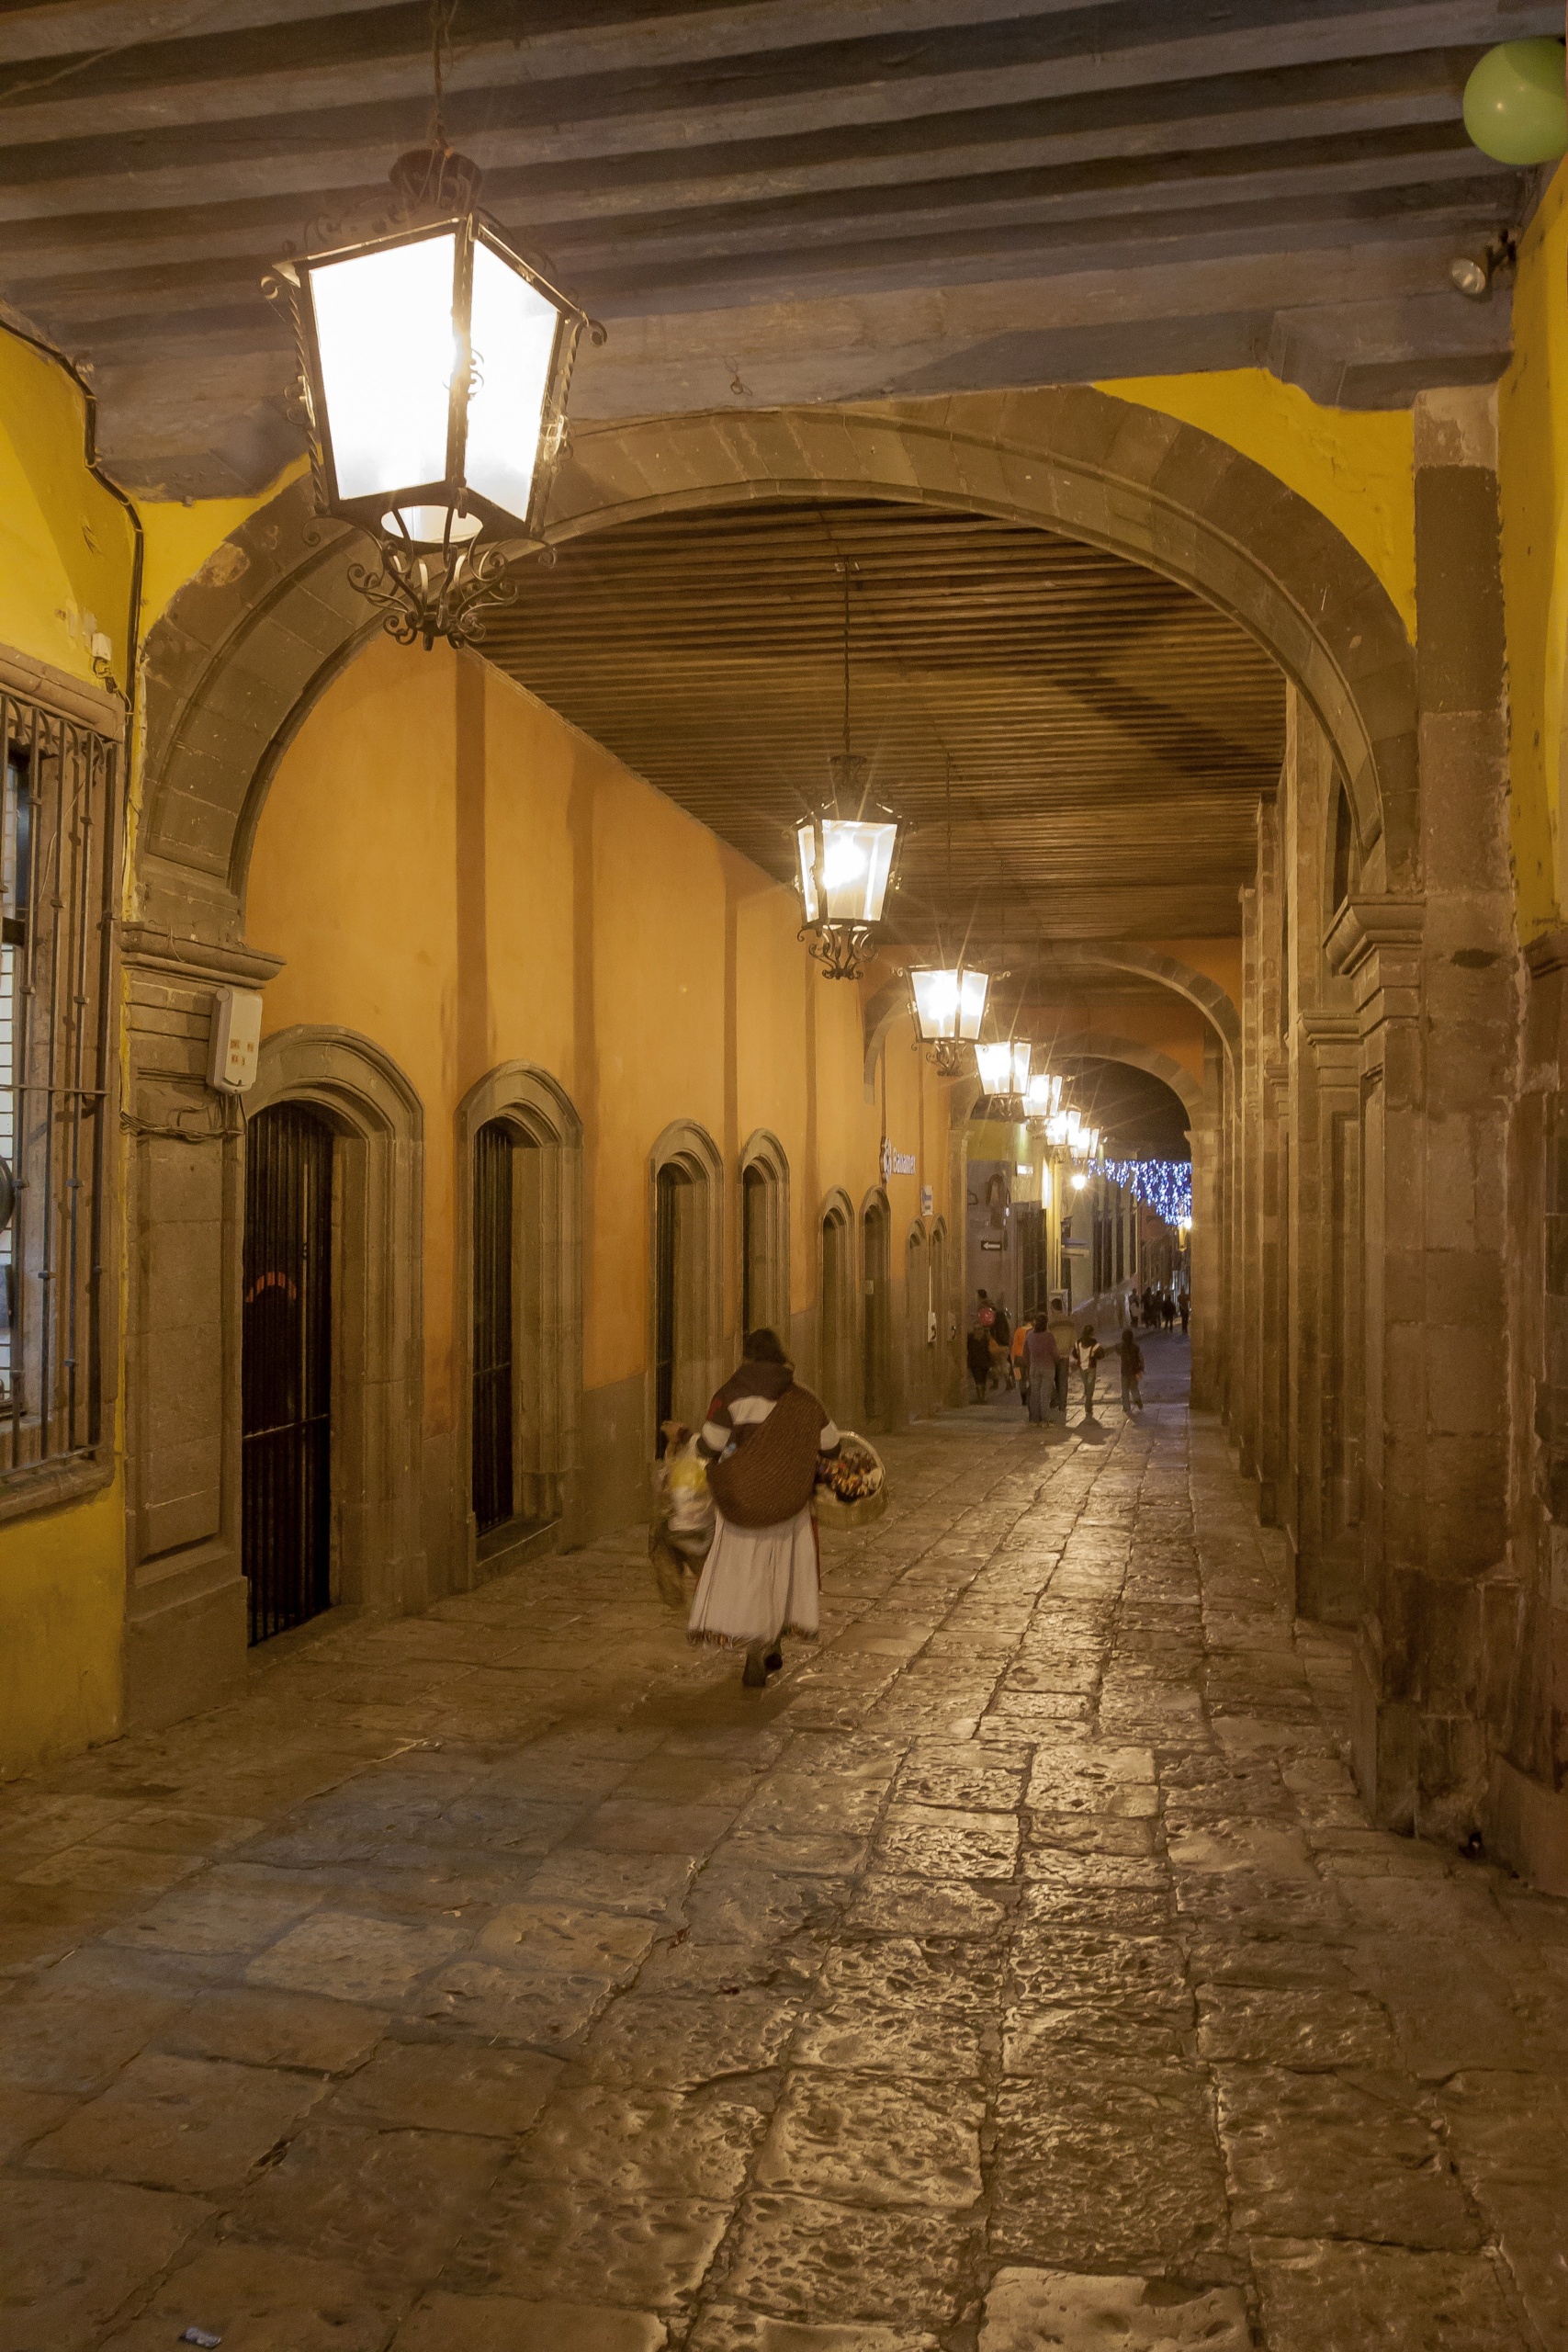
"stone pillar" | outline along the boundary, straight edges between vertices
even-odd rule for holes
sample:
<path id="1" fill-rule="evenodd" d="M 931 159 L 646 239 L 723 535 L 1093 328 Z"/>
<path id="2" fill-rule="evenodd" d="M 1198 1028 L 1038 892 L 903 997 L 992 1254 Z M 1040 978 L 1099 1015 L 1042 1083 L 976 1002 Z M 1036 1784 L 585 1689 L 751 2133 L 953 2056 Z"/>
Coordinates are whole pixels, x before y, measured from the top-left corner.
<path id="1" fill-rule="evenodd" d="M 1505 1315 L 1506 1132 L 1516 1062 L 1515 962 L 1507 827 L 1507 750 L 1494 395 L 1484 390 L 1422 394 L 1415 411 L 1422 898 L 1353 899 L 1335 930 L 1336 966 L 1354 981 L 1361 1032 L 1366 1247 L 1366 1590 L 1356 1667 L 1356 1763 L 1378 1821 L 1461 1841 L 1477 1826 L 1487 1781 L 1494 1686 L 1487 1627 L 1512 1622 L 1512 1574 L 1506 1563 L 1508 1358 Z"/>
<path id="2" fill-rule="evenodd" d="M 1219 1411 L 1222 1401 L 1222 1360 L 1224 1338 L 1223 1301 L 1224 1230 L 1223 1145 L 1223 1047 L 1212 1036 L 1206 1048 L 1205 1102 L 1190 1129 L 1193 1196 L 1190 1243 L 1190 1400 L 1194 1410 Z"/>
<path id="3" fill-rule="evenodd" d="M 239 1105 L 206 1085 L 213 990 L 221 985 L 257 989 L 280 967 L 276 957 L 172 937 L 132 922 L 123 932 L 129 1039 L 127 1195 L 128 1276 L 126 1729 L 157 1728 L 236 1695 L 244 1686 L 247 1637 L 246 1589 L 240 1557 L 239 1291 L 243 1211 L 243 1160 Z"/>
<path id="4" fill-rule="evenodd" d="M 1301 1016 L 1296 1073 L 1292 1225 L 1295 1251 L 1291 1322 L 1294 1390 L 1292 1429 L 1295 1514 L 1289 1529 L 1297 1612 L 1346 1627 L 1357 1623 L 1360 1609 L 1361 1257 L 1359 1038 L 1355 1016 L 1310 1012 Z"/>
<path id="5" fill-rule="evenodd" d="M 1238 1078 L 1234 1161 L 1235 1227 L 1231 1333 L 1233 1351 L 1231 1430 L 1243 1476 L 1257 1476 L 1260 1399 L 1259 1340 L 1262 1227 L 1259 1185 L 1261 1171 L 1261 1108 L 1258 959 L 1258 891 L 1248 886 L 1240 892 L 1242 917 L 1242 1055 Z"/>

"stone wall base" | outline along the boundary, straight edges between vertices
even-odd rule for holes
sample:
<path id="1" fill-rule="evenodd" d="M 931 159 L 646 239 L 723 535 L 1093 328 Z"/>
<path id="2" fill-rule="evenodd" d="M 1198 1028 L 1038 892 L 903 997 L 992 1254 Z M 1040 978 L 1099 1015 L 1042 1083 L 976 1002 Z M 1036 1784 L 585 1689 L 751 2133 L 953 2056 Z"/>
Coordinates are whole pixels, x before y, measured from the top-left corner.
<path id="1" fill-rule="evenodd" d="M 1494 1758 L 1483 1816 L 1483 1831 L 1488 1850 L 1532 1885 L 1553 1895 L 1568 1896 L 1568 1792 L 1554 1792 L 1523 1773 L 1501 1756 Z"/>
<path id="2" fill-rule="evenodd" d="M 238 1575 L 216 1587 L 173 1600 L 163 1607 L 129 1617 L 126 1626 L 124 1731 L 157 1730 L 243 1696 L 246 1686 L 248 1624 L 246 1581 Z"/>

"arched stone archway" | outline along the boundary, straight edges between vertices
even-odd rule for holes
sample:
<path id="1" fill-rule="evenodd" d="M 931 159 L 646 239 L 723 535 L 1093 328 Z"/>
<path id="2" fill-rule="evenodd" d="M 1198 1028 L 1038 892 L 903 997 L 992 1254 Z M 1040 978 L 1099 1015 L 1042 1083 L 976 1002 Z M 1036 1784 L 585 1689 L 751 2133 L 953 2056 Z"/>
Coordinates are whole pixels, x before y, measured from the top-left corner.
<path id="1" fill-rule="evenodd" d="M 557 479 L 547 530 L 553 540 L 570 539 L 639 517 L 747 500 L 877 498 L 982 513 L 1062 531 L 1171 576 L 1231 616 L 1273 655 L 1319 718 L 1353 799 L 1361 847 L 1389 889 L 1412 889 L 1418 871 L 1415 657 L 1399 614 L 1370 567 L 1327 518 L 1273 475 L 1200 429 L 1082 386 L 1002 395 L 692 417 L 580 429 Z M 230 947 L 241 944 L 249 845 L 272 774 L 303 714 L 378 626 L 344 576 L 354 533 L 315 519 L 305 482 L 293 484 L 227 539 L 151 631 L 145 653 L 146 756 L 135 910 L 153 929 Z"/>

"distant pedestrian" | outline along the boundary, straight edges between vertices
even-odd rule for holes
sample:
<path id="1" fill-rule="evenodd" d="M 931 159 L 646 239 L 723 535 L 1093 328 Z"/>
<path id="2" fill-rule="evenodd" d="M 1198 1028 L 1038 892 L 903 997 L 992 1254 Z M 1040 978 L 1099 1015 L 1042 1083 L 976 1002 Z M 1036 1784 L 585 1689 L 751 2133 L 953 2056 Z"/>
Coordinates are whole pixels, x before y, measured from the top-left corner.
<path id="1" fill-rule="evenodd" d="M 1051 1415 L 1058 1370 L 1066 1374 L 1045 1310 L 1040 1310 L 1025 1332 L 1023 1361 L 1026 1383 L 1026 1397 L 1031 1423 L 1043 1425 Z"/>
<path id="2" fill-rule="evenodd" d="M 995 1321 L 995 1309 L 988 1298 L 987 1291 L 982 1287 L 977 1294 L 976 1321 L 989 1331 Z"/>
<path id="3" fill-rule="evenodd" d="M 1103 1351 L 1097 1340 L 1093 1324 L 1086 1322 L 1082 1328 L 1075 1351 L 1075 1359 L 1078 1368 L 1082 1388 L 1085 1421 L 1092 1420 L 1098 1366 Z"/>
<path id="4" fill-rule="evenodd" d="M 1145 1367 L 1143 1352 L 1131 1329 L 1122 1333 L 1117 1351 L 1121 1381 L 1121 1406 L 1125 1416 L 1134 1408 L 1142 1411 L 1141 1379 Z"/>
<path id="5" fill-rule="evenodd" d="M 1183 1291 L 1180 1295 L 1179 1305 L 1179 1317 L 1183 1336 L 1188 1336 L 1190 1312 L 1190 1298 L 1188 1291 Z"/>
<path id="6" fill-rule="evenodd" d="M 992 1345 L 989 1328 L 976 1318 L 967 1336 L 965 1345 L 967 1366 L 976 1392 L 976 1401 L 982 1404 L 987 1400 L 990 1378 Z"/>
<path id="7" fill-rule="evenodd" d="M 1022 1405 L 1027 1410 L 1030 1396 L 1030 1377 L 1029 1362 L 1026 1350 L 1032 1326 L 1028 1319 L 1021 1319 L 1013 1333 L 1010 1350 L 1010 1354 Z"/>
<path id="8" fill-rule="evenodd" d="M 1167 1293 L 1161 1298 L 1161 1313 L 1163 1327 L 1168 1332 L 1173 1328 L 1176 1318 L 1176 1306 L 1174 1299 Z"/>
<path id="9" fill-rule="evenodd" d="M 992 1328 L 992 1338 L 1003 1355 L 1003 1370 L 1006 1386 L 1010 1389 L 1013 1386 L 1013 1370 L 1011 1353 L 1012 1327 L 1004 1304 L 999 1300 L 994 1303 Z"/>
<path id="10" fill-rule="evenodd" d="M 1077 1342 L 1077 1330 L 1067 1311 L 1065 1294 L 1054 1294 L 1051 1297 L 1048 1326 L 1056 1347 L 1053 1400 L 1050 1409 L 1058 1414 L 1065 1424 L 1067 1416 L 1069 1368 Z"/>

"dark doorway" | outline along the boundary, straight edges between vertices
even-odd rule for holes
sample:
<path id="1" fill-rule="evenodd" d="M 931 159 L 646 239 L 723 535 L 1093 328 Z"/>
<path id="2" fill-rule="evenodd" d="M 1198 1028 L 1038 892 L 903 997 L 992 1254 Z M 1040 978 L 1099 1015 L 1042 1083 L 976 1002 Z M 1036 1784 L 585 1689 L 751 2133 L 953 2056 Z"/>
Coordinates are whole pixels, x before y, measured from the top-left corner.
<path id="1" fill-rule="evenodd" d="M 480 1127 L 475 1139 L 474 1162 L 472 1502 L 479 1535 L 507 1522 L 514 1516 L 513 1227 L 513 1138 L 505 1125 L 494 1120 Z"/>
<path id="2" fill-rule="evenodd" d="M 242 1338 L 243 1568 L 249 1584 L 250 1641 L 259 1643 L 327 1609 L 331 1599 L 332 1198 L 333 1136 L 325 1124 L 302 1104 L 283 1103 L 258 1114 L 248 1125 Z"/>
<path id="3" fill-rule="evenodd" d="M 654 1321 L 656 1386 L 655 1409 L 657 1453 L 661 1457 L 665 1448 L 664 1425 L 674 1418 L 678 1320 L 677 1270 L 680 1194 L 688 1181 L 678 1164 L 667 1163 L 657 1170 L 656 1182 L 655 1280 Z"/>
<path id="4" fill-rule="evenodd" d="M 869 1204 L 863 1216 L 863 1394 L 865 1426 L 869 1431 L 886 1429 L 890 1411 L 888 1368 L 889 1216 L 886 1205 L 878 1201 Z"/>
<path id="5" fill-rule="evenodd" d="M 772 1307 L 769 1294 L 768 1178 L 761 1167 L 750 1163 L 742 1173 L 742 1283 L 741 1328 L 743 1336 L 756 1328 Z"/>

